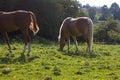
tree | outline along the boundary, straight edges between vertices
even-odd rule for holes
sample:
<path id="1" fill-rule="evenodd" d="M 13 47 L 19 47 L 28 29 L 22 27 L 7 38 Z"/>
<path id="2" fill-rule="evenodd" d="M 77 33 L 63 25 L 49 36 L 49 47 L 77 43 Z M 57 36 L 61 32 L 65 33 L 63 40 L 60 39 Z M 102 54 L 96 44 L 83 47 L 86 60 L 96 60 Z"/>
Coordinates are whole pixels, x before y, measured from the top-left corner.
<path id="1" fill-rule="evenodd" d="M 92 7 L 88 9 L 88 13 L 90 18 L 93 20 L 94 20 L 96 13 L 96 12 L 95 8 Z"/>
<path id="2" fill-rule="evenodd" d="M 63 0 L 61 3 L 61 4 L 63 7 L 63 12 L 64 12 L 63 16 L 65 17 L 72 16 L 70 17 L 75 17 L 79 15 L 79 9 L 81 6 L 77 0 Z"/>
<path id="3" fill-rule="evenodd" d="M 65 18 L 69 16 L 74 17 L 80 16 L 79 15 L 81 6 L 77 0 L 2 0 L 0 3 L 0 10 L 5 11 L 7 11 L 20 10 L 18 9 L 30 11 L 34 12 L 37 18 L 37 22 L 40 27 L 40 30 L 38 34 L 41 38 L 42 37 L 49 39 L 56 40 L 59 32 L 59 28 L 61 24 L 61 23 L 64 19 Z"/>
<path id="4" fill-rule="evenodd" d="M 0 3 L 0 10 L 3 11 L 9 11 L 14 10 L 14 7 L 17 1 L 15 0 L 1 0 Z"/>
<path id="5" fill-rule="evenodd" d="M 88 4 L 84 5 L 83 4 L 83 8 L 88 9 L 90 8 L 90 5 Z"/>
<path id="6" fill-rule="evenodd" d="M 110 10 L 113 15 L 114 19 L 119 19 L 120 21 L 120 14 L 119 16 L 120 12 L 120 9 L 118 4 L 117 3 L 113 3 L 110 8 Z"/>
<path id="7" fill-rule="evenodd" d="M 103 5 L 105 6 L 101 7 L 101 15 L 100 20 L 105 20 L 110 16 L 111 16 L 109 9 L 107 6 L 108 5 Z"/>

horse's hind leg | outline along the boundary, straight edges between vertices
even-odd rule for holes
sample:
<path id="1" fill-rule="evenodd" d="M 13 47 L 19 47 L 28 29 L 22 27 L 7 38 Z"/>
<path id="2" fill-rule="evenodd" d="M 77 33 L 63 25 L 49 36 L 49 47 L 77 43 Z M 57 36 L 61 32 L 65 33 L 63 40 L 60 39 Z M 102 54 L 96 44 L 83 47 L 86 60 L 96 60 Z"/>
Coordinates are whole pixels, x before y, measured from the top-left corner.
<path id="1" fill-rule="evenodd" d="M 91 38 L 87 37 L 86 40 L 88 46 L 87 47 L 86 52 L 91 52 L 91 47 L 92 43 L 91 42 Z"/>
<path id="2" fill-rule="evenodd" d="M 24 55 L 24 53 L 26 49 L 27 44 L 28 46 L 28 52 L 27 56 L 30 56 L 30 50 L 31 52 L 30 43 L 30 39 L 31 41 L 28 31 L 24 31 L 23 33 L 25 42 L 24 48 L 21 54 L 23 57 Z"/>
<path id="3" fill-rule="evenodd" d="M 21 54 L 21 56 L 24 56 L 24 53 L 26 49 L 27 44 L 25 43 L 23 50 Z"/>
<path id="4" fill-rule="evenodd" d="M 6 32 L 2 33 L 2 34 L 8 46 L 10 54 L 11 52 L 12 54 L 12 50 L 10 45 L 8 36 L 7 32 Z"/>
<path id="5" fill-rule="evenodd" d="M 28 44 L 28 54 L 26 55 L 30 56 L 31 47 L 30 46 L 30 41 Z"/>

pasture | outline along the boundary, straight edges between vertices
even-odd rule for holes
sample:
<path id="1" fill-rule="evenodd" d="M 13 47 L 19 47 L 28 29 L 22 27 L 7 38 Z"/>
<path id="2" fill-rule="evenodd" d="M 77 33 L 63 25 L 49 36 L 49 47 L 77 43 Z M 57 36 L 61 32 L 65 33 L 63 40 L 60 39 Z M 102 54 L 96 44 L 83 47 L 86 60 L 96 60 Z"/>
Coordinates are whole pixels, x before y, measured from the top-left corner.
<path id="1" fill-rule="evenodd" d="M 25 56 L 26 57 L 22 58 L 20 53 L 23 48 L 24 45 L 22 41 L 18 42 L 18 40 L 17 39 L 13 39 L 11 42 L 11 46 L 13 50 L 14 55 L 11 55 L 7 56 L 8 52 L 7 47 L 6 49 L 6 44 L 1 41 L 0 42 L 0 80 L 120 80 L 120 45 L 116 45 L 98 44 L 93 43 L 93 51 L 91 54 L 85 53 L 86 45 L 85 43 L 79 43 L 79 47 L 80 53 L 75 53 L 75 51 L 76 49 L 74 44 L 71 44 L 70 53 L 67 53 L 67 46 L 65 46 L 64 52 L 58 51 L 59 46 L 57 42 L 53 42 L 46 40 L 42 39 L 32 40 L 31 45 L 31 56 L 29 57 L 26 56 L 27 52 L 26 50 L 25 55 Z"/>

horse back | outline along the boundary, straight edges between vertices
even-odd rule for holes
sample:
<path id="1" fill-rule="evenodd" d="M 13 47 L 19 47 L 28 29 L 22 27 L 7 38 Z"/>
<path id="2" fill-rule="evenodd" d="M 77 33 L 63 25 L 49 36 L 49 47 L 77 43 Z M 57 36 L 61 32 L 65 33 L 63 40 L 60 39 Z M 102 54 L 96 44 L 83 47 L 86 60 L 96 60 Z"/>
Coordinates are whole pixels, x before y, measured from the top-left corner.
<path id="1" fill-rule="evenodd" d="M 0 32 L 5 32 L 3 31 L 7 32 L 11 32 L 21 28 L 25 28 L 24 27 L 29 25 L 30 23 L 30 18 L 27 11 L 19 10 L 18 11 L 8 12 L 2 12 L 0 15 Z"/>
<path id="2" fill-rule="evenodd" d="M 71 19 L 71 22 L 69 24 L 69 28 L 68 28 L 71 35 L 73 36 L 77 36 L 85 34 L 87 34 L 89 29 L 90 28 L 92 23 L 91 23 L 89 18 L 85 17 L 81 17 L 79 18 L 75 18 Z"/>

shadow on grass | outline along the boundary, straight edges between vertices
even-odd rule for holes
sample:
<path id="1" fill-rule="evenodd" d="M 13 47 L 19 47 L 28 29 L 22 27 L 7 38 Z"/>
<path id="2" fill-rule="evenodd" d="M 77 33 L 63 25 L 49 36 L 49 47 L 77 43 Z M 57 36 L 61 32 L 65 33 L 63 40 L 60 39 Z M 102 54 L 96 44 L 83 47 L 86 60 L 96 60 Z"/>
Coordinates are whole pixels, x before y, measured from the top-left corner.
<path id="1" fill-rule="evenodd" d="M 31 62 L 36 59 L 40 57 L 36 56 L 31 56 L 29 57 L 25 56 L 23 57 L 19 57 L 14 59 L 13 62 L 14 63 L 18 62 L 22 64 L 26 63 Z"/>
<path id="2" fill-rule="evenodd" d="M 73 56 L 79 56 L 87 58 L 95 58 L 99 56 L 97 54 L 93 52 L 89 53 L 85 52 L 79 52 L 77 53 L 72 51 L 68 52 L 66 51 L 62 51 L 63 56 L 64 55 Z"/>
<path id="3" fill-rule="evenodd" d="M 36 59 L 40 57 L 36 56 L 34 56 L 26 57 L 28 56 L 22 57 L 21 56 L 16 58 L 9 56 L 3 56 L 5 57 L 0 57 L 0 64 L 9 64 L 18 63 L 19 61 L 20 64 L 24 64 L 30 62 L 31 62 Z"/>
<path id="4" fill-rule="evenodd" d="M 0 57 L 0 64 L 9 64 L 11 61 L 12 60 L 8 57 Z"/>

